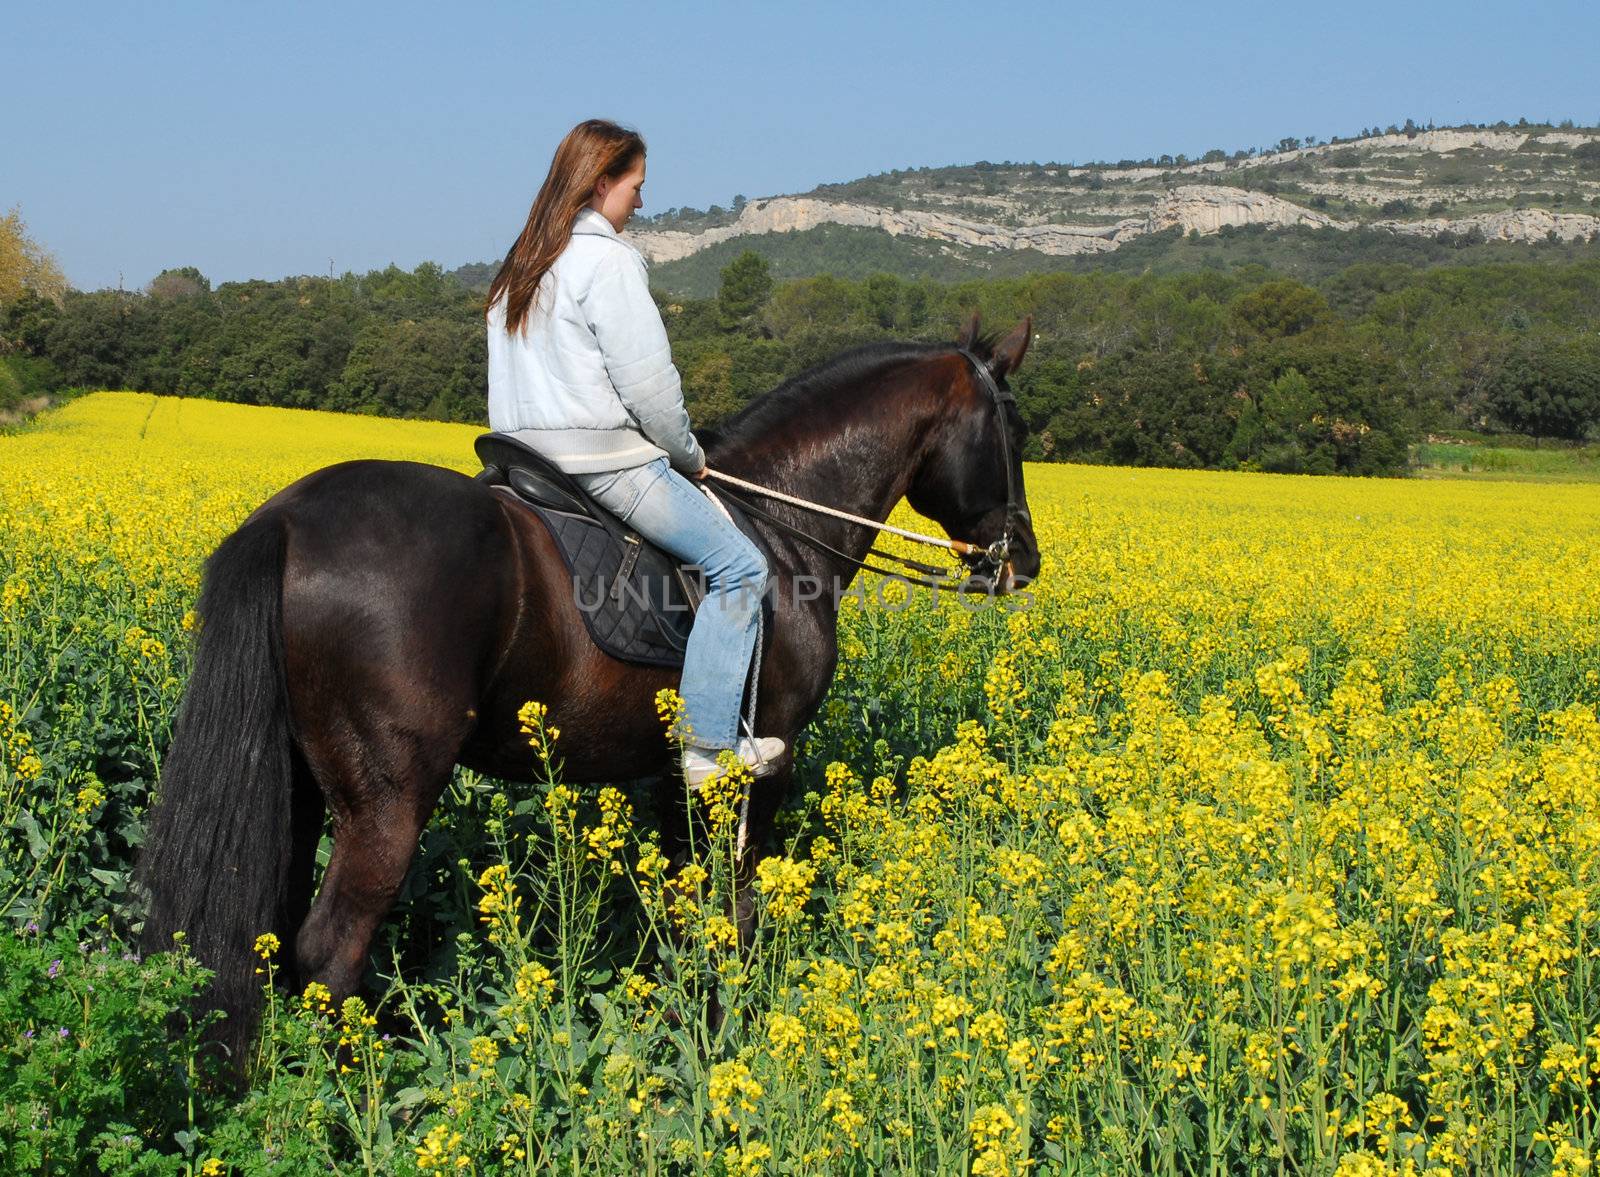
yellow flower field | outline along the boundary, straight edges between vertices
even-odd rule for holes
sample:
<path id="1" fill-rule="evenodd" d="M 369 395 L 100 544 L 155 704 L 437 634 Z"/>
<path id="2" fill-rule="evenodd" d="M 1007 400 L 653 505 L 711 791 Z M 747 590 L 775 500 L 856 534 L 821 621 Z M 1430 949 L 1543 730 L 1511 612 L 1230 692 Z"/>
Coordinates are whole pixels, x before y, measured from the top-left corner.
<path id="1" fill-rule="evenodd" d="M 754 876 L 761 931 L 743 954 L 726 913 L 737 780 L 698 799 L 713 851 L 702 863 L 670 864 L 655 835 L 647 791 L 571 789 L 560 781 L 561 740 L 531 700 L 522 725 L 549 767 L 541 785 L 512 787 L 461 773 L 436 819 L 366 1003 L 275 997 L 253 1077 L 257 1111 L 217 1112 L 213 1171 L 276 1172 L 262 1157 L 352 1171 L 837 1173 L 1587 1173 L 1600 1145 L 1600 485 L 1389 481 L 1030 465 L 1026 480 L 1045 562 L 1030 599 L 988 609 L 893 587 L 845 605 L 838 681 L 802 748 L 801 792 L 781 821 L 786 844 Z M 350 457 L 404 457 L 472 471 L 474 429 L 108 393 L 79 399 L 0 445 L 0 778 L 4 901 L 15 918 L 62 918 L 63 904 L 115 913 L 137 823 L 180 699 L 200 560 L 252 507 L 303 472 Z M 280 945 L 256 941 L 269 976 Z"/>

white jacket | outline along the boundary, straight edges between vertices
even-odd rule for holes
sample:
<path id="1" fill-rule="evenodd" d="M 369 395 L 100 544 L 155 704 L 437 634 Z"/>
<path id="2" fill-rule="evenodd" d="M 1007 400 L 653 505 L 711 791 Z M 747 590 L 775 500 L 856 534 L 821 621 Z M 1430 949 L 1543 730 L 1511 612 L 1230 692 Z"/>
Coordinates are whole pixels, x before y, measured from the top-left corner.
<path id="1" fill-rule="evenodd" d="M 694 474 L 705 465 L 705 455 L 693 435 L 661 315 L 649 293 L 644 259 L 599 212 L 585 207 L 576 217 L 568 244 L 541 281 L 537 299 L 519 335 L 506 332 L 503 296 L 492 305 L 487 316 L 489 421 L 491 429 L 516 435 L 565 471 L 579 473 L 626 469 L 666 455 L 675 469 Z"/>

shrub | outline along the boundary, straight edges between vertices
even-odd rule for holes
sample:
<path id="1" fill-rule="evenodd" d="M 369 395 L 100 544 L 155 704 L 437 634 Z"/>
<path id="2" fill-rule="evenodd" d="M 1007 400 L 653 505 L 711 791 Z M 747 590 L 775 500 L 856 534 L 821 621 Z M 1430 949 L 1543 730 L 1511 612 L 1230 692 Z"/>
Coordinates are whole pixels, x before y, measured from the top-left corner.
<path id="1" fill-rule="evenodd" d="M 0 933 L 0 1024 L 7 1028 L 0 1042 L 0 1165 L 6 1172 L 73 1173 L 89 1170 L 94 1158 L 103 1172 L 178 1173 L 197 1139 L 191 1114 L 201 1027 L 180 1012 L 203 985 L 208 974 L 186 954 L 162 954 L 146 963 L 108 936 L 69 925 L 46 935 L 31 923 L 20 932 Z"/>

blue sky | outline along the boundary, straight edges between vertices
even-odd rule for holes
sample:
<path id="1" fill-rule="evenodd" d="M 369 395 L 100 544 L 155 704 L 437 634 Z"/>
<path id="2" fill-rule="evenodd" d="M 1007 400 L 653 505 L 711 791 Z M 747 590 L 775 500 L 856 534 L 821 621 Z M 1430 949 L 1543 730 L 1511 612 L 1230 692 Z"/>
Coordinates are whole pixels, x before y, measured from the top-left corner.
<path id="1" fill-rule="evenodd" d="M 1600 124 L 1600 5 L 1593 0 L 1536 0 L 1511 8 L 1435 3 L 1174 3 L 1162 0 L 1120 5 L 884 3 L 730 4 L 341 3 L 30 3 L 7 12 L 0 93 L 6 131 L 0 153 L 0 212 L 18 204 L 34 238 L 53 251 L 76 286 L 141 286 L 166 266 L 196 265 L 215 281 L 438 262 L 448 266 L 500 257 L 518 229 L 561 135 L 583 117 L 610 117 L 638 127 L 651 147 L 645 212 L 795 191 L 893 168 L 989 161 L 1118 159 L 1273 144 L 1283 137 L 1350 135 L 1369 125 L 1565 118 Z"/>

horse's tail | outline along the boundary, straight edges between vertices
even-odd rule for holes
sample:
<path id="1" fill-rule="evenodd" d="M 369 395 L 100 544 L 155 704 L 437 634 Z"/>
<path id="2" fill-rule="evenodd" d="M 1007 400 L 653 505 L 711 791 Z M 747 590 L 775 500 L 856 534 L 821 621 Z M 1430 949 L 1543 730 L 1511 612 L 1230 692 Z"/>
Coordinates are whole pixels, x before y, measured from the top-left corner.
<path id="1" fill-rule="evenodd" d="M 270 512 L 258 515 L 226 538 L 207 561 L 197 611 L 201 621 L 193 669 L 161 777 L 136 878 L 150 898 L 141 942 L 146 953 L 172 948 L 174 935 L 181 932 L 196 957 L 215 973 L 206 1001 L 227 1016 L 212 1034 L 232 1051 L 235 1066 L 242 1064 L 262 1007 L 262 983 L 253 946 L 258 934 L 282 930 L 292 848 L 291 798 L 292 752 L 284 669 L 281 609 L 286 540 L 282 518 Z"/>

